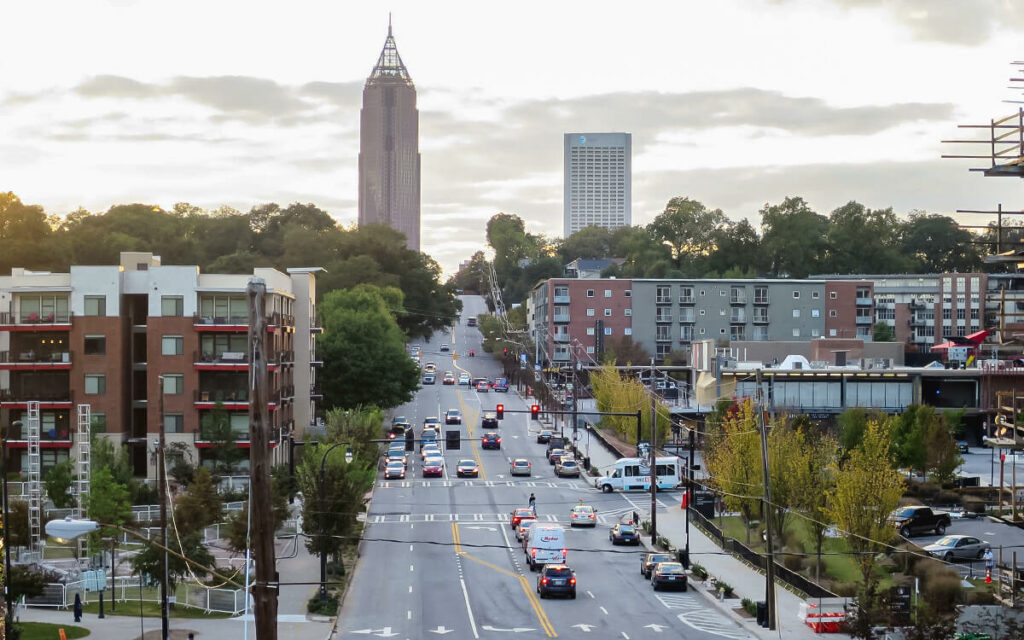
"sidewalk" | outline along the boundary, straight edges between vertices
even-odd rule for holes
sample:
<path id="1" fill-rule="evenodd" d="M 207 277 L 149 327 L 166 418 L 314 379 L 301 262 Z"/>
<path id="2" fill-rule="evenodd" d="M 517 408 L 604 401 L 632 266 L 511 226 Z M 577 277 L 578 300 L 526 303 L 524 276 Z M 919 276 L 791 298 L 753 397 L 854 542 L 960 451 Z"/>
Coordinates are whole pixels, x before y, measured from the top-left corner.
<path id="1" fill-rule="evenodd" d="M 754 638 L 771 639 L 810 640 L 814 638 L 847 639 L 849 635 L 840 633 L 817 634 L 797 617 L 804 600 L 781 586 L 776 586 L 776 631 L 758 626 L 756 620 L 735 612 L 744 597 L 756 602 L 765 600 L 765 576 L 730 554 L 726 553 L 691 523 L 689 529 L 690 559 L 704 567 L 709 573 L 732 586 L 738 598 L 720 601 L 700 585 L 696 590 L 708 598 L 709 603 L 727 615 Z M 681 492 L 663 493 L 657 502 L 666 508 L 657 512 L 657 527 L 659 535 L 666 537 L 676 549 L 683 549 L 686 545 L 686 517 L 681 505 Z M 590 451 L 591 463 L 603 471 L 618 458 L 595 436 Z M 650 547 L 650 536 L 642 536 L 643 545 Z M 620 454 L 631 455 L 620 448 Z M 807 603 L 814 603 L 816 599 L 809 599 Z"/>

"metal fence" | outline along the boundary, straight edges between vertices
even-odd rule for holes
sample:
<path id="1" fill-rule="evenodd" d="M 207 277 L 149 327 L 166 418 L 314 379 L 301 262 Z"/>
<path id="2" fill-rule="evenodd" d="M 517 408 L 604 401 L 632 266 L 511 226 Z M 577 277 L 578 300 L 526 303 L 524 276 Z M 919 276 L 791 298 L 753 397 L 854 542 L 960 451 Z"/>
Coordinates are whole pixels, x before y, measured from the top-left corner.
<path id="1" fill-rule="evenodd" d="M 209 588 L 192 583 L 183 583 L 176 585 L 173 596 L 177 605 L 186 606 L 199 609 L 209 613 L 216 612 L 238 615 L 244 612 L 245 604 L 245 591 L 241 589 Z M 76 594 L 80 595 L 84 604 L 98 599 L 98 592 L 87 590 L 85 581 L 80 580 L 66 583 L 49 583 L 44 586 L 44 592 L 40 597 L 26 599 L 25 605 L 40 607 L 68 608 L 73 605 Z M 114 595 L 117 602 L 130 601 L 160 602 L 159 590 L 152 583 L 140 582 L 138 576 L 117 578 L 114 587 Z M 106 589 L 110 589 L 108 579 Z"/>

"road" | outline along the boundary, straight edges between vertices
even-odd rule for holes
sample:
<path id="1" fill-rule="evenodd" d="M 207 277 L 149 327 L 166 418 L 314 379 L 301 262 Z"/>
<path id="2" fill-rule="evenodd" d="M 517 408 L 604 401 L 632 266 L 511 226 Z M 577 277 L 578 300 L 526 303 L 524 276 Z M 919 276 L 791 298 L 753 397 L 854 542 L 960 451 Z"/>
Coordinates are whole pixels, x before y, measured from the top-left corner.
<path id="1" fill-rule="evenodd" d="M 514 394 L 478 393 L 465 386 L 438 385 L 422 387 L 412 402 L 393 411 L 418 427 L 427 416 L 442 416 L 448 408 L 460 408 L 464 415 L 461 450 L 444 452 L 448 473 L 442 478 L 422 479 L 419 454 L 412 454 L 409 477 L 400 481 L 378 479 L 369 511 L 361 556 L 340 615 L 335 638 L 420 638 L 453 634 L 451 638 L 648 638 L 679 637 L 696 640 L 748 637 L 730 620 L 709 608 L 698 593 L 655 593 L 639 573 L 640 550 L 609 545 L 608 527 L 624 515 L 651 505 L 642 494 L 601 493 L 581 479 L 556 479 L 535 436 L 541 425 L 530 421 L 526 402 Z M 507 523 L 507 514 L 515 507 L 526 506 L 530 492 L 536 493 L 539 520 L 566 524 L 569 564 L 577 571 L 578 599 L 540 600 L 535 592 L 536 574 L 529 572 L 521 549 Z M 435 362 L 440 376 L 447 370 L 494 378 L 500 366 L 483 353 L 478 329 L 465 326 L 465 318 L 485 311 L 482 298 L 465 295 L 463 317 L 450 335 L 437 335 L 423 346 L 422 363 Z M 507 407 L 500 429 L 502 450 L 479 449 L 481 412 L 493 411 L 498 402 Z M 599 524 L 593 529 L 569 529 L 568 512 L 581 498 L 598 510 Z M 478 479 L 455 479 L 454 464 L 462 458 L 476 459 L 482 469 Z M 526 457 L 532 462 L 533 476 L 510 478 L 508 472 L 509 458 Z M 440 352 L 441 343 L 453 345 L 451 353 Z M 469 349 L 476 349 L 477 357 L 467 358 Z"/>

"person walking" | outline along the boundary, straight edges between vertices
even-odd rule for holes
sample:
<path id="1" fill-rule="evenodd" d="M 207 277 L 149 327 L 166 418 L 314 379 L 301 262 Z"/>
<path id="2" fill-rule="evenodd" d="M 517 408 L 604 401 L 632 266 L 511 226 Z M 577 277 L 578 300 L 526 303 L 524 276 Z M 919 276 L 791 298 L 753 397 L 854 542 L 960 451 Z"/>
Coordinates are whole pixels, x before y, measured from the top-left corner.
<path id="1" fill-rule="evenodd" d="M 81 622 L 82 615 L 83 611 L 83 607 L 81 599 L 80 594 L 76 593 L 73 607 L 74 619 L 75 622 Z"/>
<path id="2" fill-rule="evenodd" d="M 536 499 L 534 493 L 531 493 L 529 497 L 529 506 L 533 511 L 535 516 L 536 514 Z"/>

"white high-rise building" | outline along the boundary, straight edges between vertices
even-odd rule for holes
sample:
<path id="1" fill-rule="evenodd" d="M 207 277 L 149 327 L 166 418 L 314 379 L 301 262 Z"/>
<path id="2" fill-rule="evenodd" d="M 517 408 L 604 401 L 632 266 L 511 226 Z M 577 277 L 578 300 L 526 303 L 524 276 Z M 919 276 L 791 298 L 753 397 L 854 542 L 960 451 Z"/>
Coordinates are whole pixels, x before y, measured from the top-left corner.
<path id="1" fill-rule="evenodd" d="M 612 229 L 631 225 L 631 133 L 565 133 L 564 138 L 564 233 L 566 237 L 588 226 L 598 226 Z"/>

